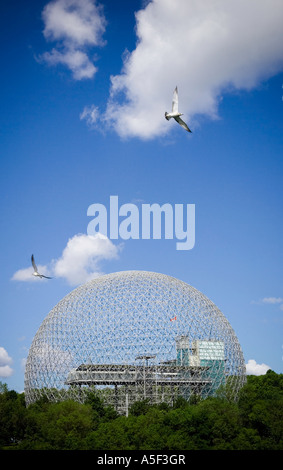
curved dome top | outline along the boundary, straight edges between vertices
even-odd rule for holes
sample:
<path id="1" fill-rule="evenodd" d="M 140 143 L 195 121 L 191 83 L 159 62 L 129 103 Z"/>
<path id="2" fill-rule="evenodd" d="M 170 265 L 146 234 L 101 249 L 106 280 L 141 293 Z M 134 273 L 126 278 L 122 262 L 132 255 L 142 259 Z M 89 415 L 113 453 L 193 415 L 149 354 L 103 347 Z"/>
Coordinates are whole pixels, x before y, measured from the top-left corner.
<path id="1" fill-rule="evenodd" d="M 245 365 L 240 345 L 234 331 L 225 317 L 212 301 L 196 289 L 185 283 L 167 275 L 143 271 L 125 271 L 101 276 L 75 289 L 60 301 L 48 314 L 35 335 L 28 356 L 25 378 L 25 391 L 28 402 L 32 402 L 39 398 L 42 388 L 62 390 L 69 388 L 66 382 L 69 372 L 83 364 L 118 365 L 136 364 L 146 357 L 155 364 L 177 363 L 181 349 L 186 356 L 187 366 L 204 364 L 205 359 L 220 363 L 223 377 L 236 376 L 240 378 L 235 387 L 241 386 L 245 372 Z M 186 348 L 176 346 L 179 338 L 185 338 Z"/>

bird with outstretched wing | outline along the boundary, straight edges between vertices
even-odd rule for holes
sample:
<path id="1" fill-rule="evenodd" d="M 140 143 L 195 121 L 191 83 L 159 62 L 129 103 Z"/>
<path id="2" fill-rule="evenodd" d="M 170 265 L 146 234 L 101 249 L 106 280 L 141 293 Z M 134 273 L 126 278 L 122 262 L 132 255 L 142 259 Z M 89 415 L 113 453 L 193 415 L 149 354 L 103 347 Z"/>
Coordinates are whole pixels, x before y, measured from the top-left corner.
<path id="1" fill-rule="evenodd" d="M 38 270 L 38 269 L 35 263 L 34 256 L 32 253 L 31 259 L 32 265 L 34 269 L 33 275 L 36 277 L 49 279 L 53 279 L 52 278 L 39 273 Z"/>
<path id="2" fill-rule="evenodd" d="M 178 105 L 178 92 L 177 85 L 173 93 L 172 106 L 172 112 L 170 113 L 165 112 L 165 117 L 168 121 L 169 120 L 172 118 L 174 118 L 176 122 L 182 126 L 185 130 L 191 133 L 192 132 L 187 125 L 181 118 L 180 116 L 184 114 L 180 113 L 179 114 Z"/>

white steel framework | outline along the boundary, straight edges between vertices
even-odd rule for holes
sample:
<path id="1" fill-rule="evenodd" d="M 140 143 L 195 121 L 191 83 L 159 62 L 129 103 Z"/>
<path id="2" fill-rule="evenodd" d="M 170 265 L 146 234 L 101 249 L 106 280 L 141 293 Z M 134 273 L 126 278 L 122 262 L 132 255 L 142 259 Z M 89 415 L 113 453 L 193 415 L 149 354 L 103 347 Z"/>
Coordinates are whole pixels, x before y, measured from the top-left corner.
<path id="1" fill-rule="evenodd" d="M 115 407 L 119 412 L 127 414 L 130 405 L 137 400 L 147 399 L 152 403 L 166 402 L 171 403 L 180 395 L 187 399 L 193 395 L 204 397 L 215 394 L 218 388 L 227 384 L 234 398 L 245 381 L 245 363 L 239 342 L 228 321 L 215 304 L 200 292 L 184 282 L 163 274 L 141 271 L 127 271 L 101 276 L 75 289 L 58 303 L 47 316 L 36 333 L 30 348 L 25 371 L 25 393 L 27 405 L 33 403 L 44 395 L 51 400 L 63 400 L 69 398 L 84 402 L 87 390 L 94 390 L 102 396 L 106 403 Z"/>

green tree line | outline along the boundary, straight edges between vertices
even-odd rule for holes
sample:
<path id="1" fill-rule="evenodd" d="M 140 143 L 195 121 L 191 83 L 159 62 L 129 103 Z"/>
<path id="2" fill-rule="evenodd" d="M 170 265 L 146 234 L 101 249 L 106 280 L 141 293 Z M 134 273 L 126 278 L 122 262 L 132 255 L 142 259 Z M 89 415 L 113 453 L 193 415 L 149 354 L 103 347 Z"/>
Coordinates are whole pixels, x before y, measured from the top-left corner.
<path id="1" fill-rule="evenodd" d="M 246 385 L 241 389 L 237 402 L 231 400 L 224 393 L 202 400 L 192 399 L 188 402 L 179 396 L 172 407 L 162 403 L 158 405 L 151 405 L 146 401 L 136 402 L 130 409 L 128 417 L 120 415 L 113 409 L 104 405 L 101 399 L 94 392 L 90 393 L 84 405 L 71 400 L 54 403 L 43 399 L 26 408 L 24 395 L 8 389 L 7 384 L 0 384 L 0 449 L 41 450 L 207 450 L 283 450 L 283 374 L 277 374 L 271 370 L 262 376 L 248 376 Z"/>

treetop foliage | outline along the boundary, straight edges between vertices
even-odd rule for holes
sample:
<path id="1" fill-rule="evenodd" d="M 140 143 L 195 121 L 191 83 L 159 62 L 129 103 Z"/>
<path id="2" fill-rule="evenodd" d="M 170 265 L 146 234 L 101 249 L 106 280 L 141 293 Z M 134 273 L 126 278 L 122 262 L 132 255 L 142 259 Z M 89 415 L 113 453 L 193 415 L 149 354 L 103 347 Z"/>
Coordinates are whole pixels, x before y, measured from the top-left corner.
<path id="1" fill-rule="evenodd" d="M 0 449 L 91 450 L 210 450 L 283 450 L 283 375 L 269 370 L 264 376 L 248 376 L 246 385 L 241 389 L 237 402 L 230 400 L 223 391 L 216 396 L 203 400 L 193 397 L 188 401 L 179 396 L 172 407 L 165 403 L 151 405 L 148 400 L 134 403 L 130 409 L 128 417 L 120 415 L 112 408 L 104 406 L 102 399 L 92 391 L 83 404 L 70 400 L 54 403 L 43 399 L 29 407 L 25 405 L 24 394 L 19 394 L 0 382 Z"/>

